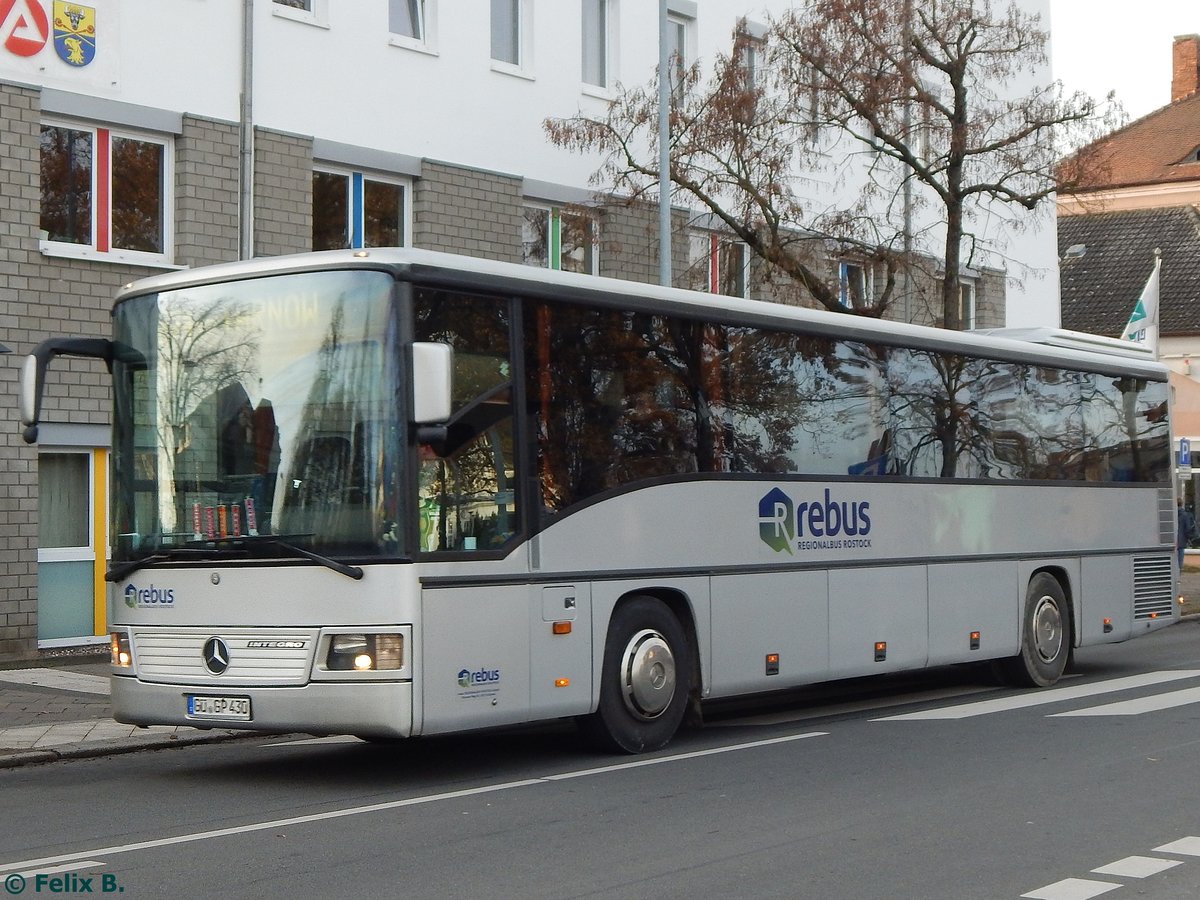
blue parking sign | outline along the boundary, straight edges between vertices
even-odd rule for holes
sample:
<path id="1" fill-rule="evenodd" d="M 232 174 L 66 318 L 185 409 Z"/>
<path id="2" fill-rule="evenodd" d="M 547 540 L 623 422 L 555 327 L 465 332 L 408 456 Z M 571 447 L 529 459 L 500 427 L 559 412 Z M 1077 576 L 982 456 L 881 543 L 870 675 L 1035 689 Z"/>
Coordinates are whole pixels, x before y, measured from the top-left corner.
<path id="1" fill-rule="evenodd" d="M 1179 443 L 1179 466 L 1191 466 L 1190 453 L 1190 440 L 1186 438 L 1180 438 Z"/>

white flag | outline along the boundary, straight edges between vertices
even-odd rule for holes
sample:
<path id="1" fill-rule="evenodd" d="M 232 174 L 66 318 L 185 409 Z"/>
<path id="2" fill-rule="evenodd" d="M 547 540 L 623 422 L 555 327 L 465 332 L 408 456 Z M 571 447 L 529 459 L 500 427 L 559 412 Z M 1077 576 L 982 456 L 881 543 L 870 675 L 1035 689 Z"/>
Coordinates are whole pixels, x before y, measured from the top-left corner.
<path id="1" fill-rule="evenodd" d="M 1145 285 L 1122 335 L 1123 339 L 1140 343 L 1150 348 L 1157 359 L 1158 351 L 1159 323 L 1159 286 L 1161 258 L 1156 258 L 1154 268 Z"/>

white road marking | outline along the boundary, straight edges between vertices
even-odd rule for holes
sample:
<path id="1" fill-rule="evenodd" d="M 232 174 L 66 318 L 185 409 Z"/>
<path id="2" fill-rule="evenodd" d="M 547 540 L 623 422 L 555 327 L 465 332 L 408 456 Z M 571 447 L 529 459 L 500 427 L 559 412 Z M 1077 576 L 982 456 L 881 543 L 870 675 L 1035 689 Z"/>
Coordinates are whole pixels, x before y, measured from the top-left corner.
<path id="1" fill-rule="evenodd" d="M 705 723 L 705 727 L 733 727 L 787 724 L 848 713 L 906 705 L 922 701 L 928 702 L 994 691 L 994 687 L 959 687 L 917 692 L 886 699 L 869 699 L 807 709 L 800 711 L 794 710 L 757 714 Z"/>
<path id="2" fill-rule="evenodd" d="M 1200 856 L 1200 837 L 1193 836 L 1189 836 L 1167 844 L 1154 848 L 1154 852 L 1188 855 L 1189 856 Z"/>
<path id="3" fill-rule="evenodd" d="M 94 856 L 104 856 L 172 846 L 231 836 L 287 827 L 494 793 L 564 780 L 686 760 L 719 754 L 751 749 L 827 735 L 827 732 L 809 732 L 764 740 L 744 743 L 703 750 L 586 769 L 509 782 L 342 809 L 326 812 L 260 822 L 245 825 L 92 849 L 49 857 L 0 864 L 0 873 L 18 872 L 74 862 Z"/>
<path id="4" fill-rule="evenodd" d="M 1054 714 L 1050 717 L 1087 717 L 1139 715 L 1149 712 L 1157 711 L 1200 702 L 1200 688 L 1191 688 L 1157 695 Z"/>
<path id="5" fill-rule="evenodd" d="M 273 749 L 281 747 L 290 747 L 320 745 L 331 744 L 364 743 L 363 740 L 352 735 L 335 735 L 326 737 L 269 742 L 258 745 L 260 749 Z"/>
<path id="6" fill-rule="evenodd" d="M 1121 877 L 1145 878 L 1182 864 L 1183 861 L 1154 858 L 1142 856 L 1130 856 L 1105 866 L 1091 870 L 1093 874 L 1109 875 Z"/>
<path id="7" fill-rule="evenodd" d="M 1087 900 L 1123 886 L 1119 883 L 1105 882 L 1074 878 L 1069 878 L 1019 896 L 1033 900 Z"/>
<path id="8" fill-rule="evenodd" d="M 61 873 L 81 871 L 94 868 L 104 867 L 106 863 L 95 860 L 87 860 L 74 863 L 20 872 L 29 881 L 40 875 L 52 875 Z"/>
<path id="9" fill-rule="evenodd" d="M 1055 703 L 1191 678 L 1200 677 L 1200 670 L 1178 670 L 1148 673 L 1105 681 L 1029 692 L 1013 696 L 876 719 L 871 721 L 953 720 Z"/>
<path id="10" fill-rule="evenodd" d="M 671 757 L 637 760 L 605 767 L 601 767 L 556 775 L 545 776 L 545 781 L 557 781 L 653 765 L 667 761 L 685 760 L 721 754 L 737 750 L 750 749 L 814 737 L 828 735 L 828 732 L 811 732 L 802 734 L 787 736 L 680 754 Z"/>

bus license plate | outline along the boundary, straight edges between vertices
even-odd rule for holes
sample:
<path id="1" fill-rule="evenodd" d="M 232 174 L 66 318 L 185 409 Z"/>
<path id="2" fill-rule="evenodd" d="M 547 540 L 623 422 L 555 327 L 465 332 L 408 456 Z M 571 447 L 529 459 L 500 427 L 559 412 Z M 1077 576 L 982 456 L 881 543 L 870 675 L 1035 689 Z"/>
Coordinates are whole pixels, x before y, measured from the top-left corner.
<path id="1" fill-rule="evenodd" d="M 186 699 L 187 703 L 187 716 L 195 718 L 213 718 L 250 721 L 251 717 L 251 705 L 249 697 L 208 696 L 188 695 Z"/>

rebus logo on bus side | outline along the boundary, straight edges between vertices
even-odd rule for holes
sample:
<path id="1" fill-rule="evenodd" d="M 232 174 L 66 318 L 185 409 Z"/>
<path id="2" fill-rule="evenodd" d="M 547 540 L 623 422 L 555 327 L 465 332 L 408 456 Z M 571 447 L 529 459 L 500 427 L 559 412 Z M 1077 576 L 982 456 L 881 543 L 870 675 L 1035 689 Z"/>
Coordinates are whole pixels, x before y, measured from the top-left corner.
<path id="1" fill-rule="evenodd" d="M 482 669 L 473 671 L 465 668 L 458 672 L 457 678 L 459 686 L 463 688 L 477 687 L 481 685 L 498 683 L 500 679 L 500 669 Z"/>
<path id="2" fill-rule="evenodd" d="M 870 532 L 869 501 L 834 500 L 831 489 L 825 488 L 822 500 L 796 502 L 779 488 L 774 488 L 759 500 L 760 538 L 776 552 L 785 551 L 792 554 L 795 549 L 817 550 L 870 547 L 871 543 L 866 537 Z"/>

